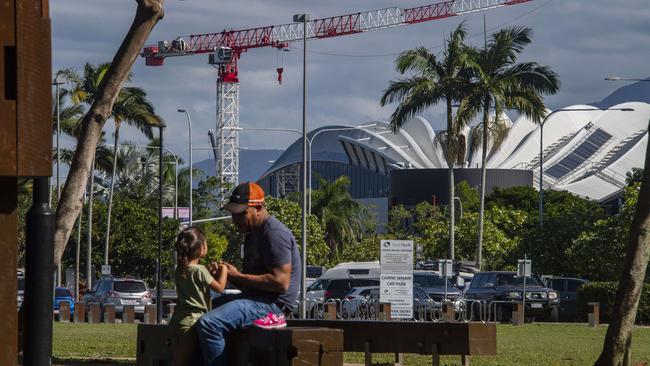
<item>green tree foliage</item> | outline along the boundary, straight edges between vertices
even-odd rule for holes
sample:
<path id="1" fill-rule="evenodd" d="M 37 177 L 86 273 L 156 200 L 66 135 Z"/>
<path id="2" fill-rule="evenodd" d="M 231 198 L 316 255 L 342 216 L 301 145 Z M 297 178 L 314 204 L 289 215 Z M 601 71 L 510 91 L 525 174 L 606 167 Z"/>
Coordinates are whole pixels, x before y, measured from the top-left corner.
<path id="1" fill-rule="evenodd" d="M 640 183 L 630 180 L 631 185 L 625 188 L 624 204 L 620 213 L 596 221 L 591 228 L 582 232 L 574 241 L 568 252 L 572 267 L 577 274 L 589 274 L 589 279 L 597 281 L 618 281 L 624 261 L 626 248 L 629 240 L 629 232 L 639 194 Z M 650 277 L 648 272 L 646 279 Z"/>
<path id="2" fill-rule="evenodd" d="M 117 220 L 113 221 L 112 236 L 114 240 L 109 252 L 113 274 L 138 277 L 147 281 L 149 285 L 154 285 L 155 281 L 156 262 L 158 254 L 158 216 L 157 203 L 153 200 L 145 202 L 141 199 L 136 199 L 125 197 L 121 197 L 113 202 L 113 211 Z M 96 199 L 94 203 L 93 234 L 93 256 L 92 261 L 98 273 L 103 257 L 103 235 L 106 229 L 106 202 Z M 163 278 L 167 281 L 172 280 L 175 257 L 173 244 L 179 228 L 178 221 L 170 219 L 163 219 Z M 77 238 L 76 229 L 64 253 L 64 267 L 74 268 L 76 242 Z M 87 232 L 87 221 L 84 216 L 82 228 L 82 238 L 86 238 Z M 85 268 L 85 255 L 81 255 L 80 268 Z M 82 239 L 82 253 L 85 251 L 86 242 Z"/>
<path id="3" fill-rule="evenodd" d="M 361 204 L 353 200 L 348 190 L 350 179 L 346 176 L 341 176 L 332 182 L 328 182 L 321 178 L 319 182 L 320 189 L 316 190 L 312 193 L 312 213 L 317 217 L 324 232 L 324 239 L 330 248 L 329 254 L 331 259 L 334 259 L 338 253 L 342 251 L 345 245 L 357 242 L 362 236 L 368 212 Z"/>
<path id="4" fill-rule="evenodd" d="M 456 196 L 459 197 L 462 203 L 463 210 L 470 211 L 478 210 L 480 198 L 479 194 L 478 189 L 469 186 L 468 182 L 463 180 L 456 185 Z"/>
<path id="5" fill-rule="evenodd" d="M 604 211 L 596 202 L 581 198 L 565 191 L 546 191 L 544 203 L 544 226 L 541 230 L 538 226 L 538 212 L 529 212 L 528 229 L 522 237 L 522 241 L 517 255 L 522 258 L 525 253 L 534 261 L 535 272 L 567 275 L 576 273 L 569 259 L 569 249 L 583 231 L 590 230 L 595 222 L 605 217 Z"/>

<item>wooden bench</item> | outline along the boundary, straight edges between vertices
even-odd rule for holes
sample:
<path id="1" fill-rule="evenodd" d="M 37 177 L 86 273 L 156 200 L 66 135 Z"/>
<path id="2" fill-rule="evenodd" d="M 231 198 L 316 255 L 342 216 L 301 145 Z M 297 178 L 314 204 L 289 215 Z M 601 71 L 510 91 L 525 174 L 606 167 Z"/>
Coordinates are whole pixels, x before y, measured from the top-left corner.
<path id="1" fill-rule="evenodd" d="M 230 334 L 226 343 L 229 351 L 231 365 L 242 366 L 279 366 L 302 365 L 329 366 L 343 366 L 343 334 L 341 330 L 335 329 L 299 328 L 288 327 L 274 330 L 265 330 L 254 328 L 248 328 L 236 331 Z M 170 328 L 166 325 L 139 324 L 137 333 L 136 362 L 137 366 L 162 366 L 171 364 L 172 354 L 171 335 Z"/>
<path id="2" fill-rule="evenodd" d="M 488 323 L 468 323 L 460 322 L 448 323 L 426 322 L 373 321 L 325 320 L 288 320 L 288 326 L 295 327 L 331 328 L 342 330 L 344 335 L 343 352 L 364 352 L 366 365 L 370 365 L 372 361 L 372 353 L 412 353 L 432 355 L 432 365 L 436 366 L 440 363 L 439 359 L 440 355 L 461 355 L 463 365 L 469 365 L 469 355 L 496 355 L 496 325 Z"/>

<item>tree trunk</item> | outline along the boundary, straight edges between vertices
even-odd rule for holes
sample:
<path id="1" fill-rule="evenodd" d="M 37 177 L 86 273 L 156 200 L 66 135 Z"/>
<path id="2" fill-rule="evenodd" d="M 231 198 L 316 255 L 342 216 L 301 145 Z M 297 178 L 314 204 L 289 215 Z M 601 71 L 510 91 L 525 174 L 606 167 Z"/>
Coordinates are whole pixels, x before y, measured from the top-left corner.
<path id="1" fill-rule="evenodd" d="M 447 156 L 449 192 L 449 210 L 450 214 L 449 223 L 449 259 L 455 259 L 455 203 L 454 199 L 455 195 L 454 168 L 454 164 L 456 157 L 454 153 L 456 151 L 456 147 L 452 140 L 455 138 L 452 123 L 452 103 L 451 99 L 447 99 Z"/>
<path id="2" fill-rule="evenodd" d="M 82 209 L 82 199 L 84 187 L 86 185 L 91 164 L 94 158 L 96 147 L 103 127 L 111 112 L 114 103 L 124 81 L 127 77 L 147 38 L 156 24 L 164 16 L 163 6 L 164 0 L 136 0 L 137 4 L 136 13 L 132 24 L 113 60 L 110 67 L 100 85 L 96 97 L 91 107 L 82 120 L 82 128 L 68 176 L 57 209 L 56 217 L 55 246 L 55 264 L 59 265 L 62 256 L 77 217 Z"/>
<path id="3" fill-rule="evenodd" d="M 486 168 L 488 137 L 489 110 L 490 104 L 488 98 L 484 102 L 483 130 L 482 131 L 482 156 L 481 189 L 480 196 L 479 219 L 477 246 L 477 266 L 480 271 L 482 264 L 482 242 L 484 218 L 484 214 L 486 183 Z"/>
<path id="4" fill-rule="evenodd" d="M 110 187 L 107 217 L 107 225 L 105 241 L 104 256 L 104 264 L 108 266 L 109 239 L 110 241 L 111 215 L 115 181 L 117 166 L 118 155 L 119 133 L 119 123 L 116 123 L 116 126 L 114 135 L 113 158 L 113 162 L 111 178 L 111 183 Z"/>
<path id="5" fill-rule="evenodd" d="M 630 231 L 629 242 L 622 272 L 613 307 L 613 315 L 607 331 L 602 352 L 595 365 L 601 366 L 626 366 L 630 364 L 630 360 L 632 337 L 632 329 L 634 325 L 643 284 L 647 268 L 650 252 L 650 144 L 647 145 L 644 172 L 634 218 Z"/>
<path id="6" fill-rule="evenodd" d="M 88 290 L 92 289 L 93 278 L 92 267 L 92 244 L 93 212 L 94 190 L 94 179 L 95 161 L 93 156 L 91 167 L 89 189 L 88 214 L 87 233 L 86 264 L 86 286 Z"/>

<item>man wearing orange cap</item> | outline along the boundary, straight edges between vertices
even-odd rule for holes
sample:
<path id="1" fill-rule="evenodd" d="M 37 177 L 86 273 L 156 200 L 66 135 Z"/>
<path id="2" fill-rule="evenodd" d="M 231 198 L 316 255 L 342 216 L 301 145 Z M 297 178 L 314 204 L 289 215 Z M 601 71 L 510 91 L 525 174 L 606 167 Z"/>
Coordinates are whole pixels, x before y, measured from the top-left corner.
<path id="1" fill-rule="evenodd" d="M 234 189 L 224 209 L 231 213 L 233 222 L 240 232 L 245 235 L 243 266 L 241 271 L 228 263 L 224 263 L 228 270 L 228 280 L 243 292 L 236 295 L 224 295 L 216 300 L 212 310 L 199 319 L 197 328 L 205 365 L 227 365 L 227 356 L 225 352 L 225 337 L 229 331 L 252 325 L 264 328 L 274 328 L 287 326 L 282 312 L 293 308 L 297 300 L 301 275 L 300 257 L 296 241 L 290 230 L 267 211 L 264 205 L 264 190 L 254 182 L 247 182 L 241 184 Z"/>

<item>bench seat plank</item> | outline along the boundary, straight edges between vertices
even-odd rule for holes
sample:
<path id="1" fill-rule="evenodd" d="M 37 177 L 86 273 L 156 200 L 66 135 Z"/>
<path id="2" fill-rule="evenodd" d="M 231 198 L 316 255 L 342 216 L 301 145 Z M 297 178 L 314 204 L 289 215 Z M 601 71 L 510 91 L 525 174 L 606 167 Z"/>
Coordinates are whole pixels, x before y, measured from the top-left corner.
<path id="1" fill-rule="evenodd" d="M 289 327 L 312 327 L 341 329 L 344 335 L 343 348 L 344 352 L 364 352 L 366 343 L 370 346 L 369 351 L 373 353 L 407 353 L 432 354 L 432 345 L 436 344 L 439 355 L 496 355 L 496 325 L 488 323 L 452 323 L 418 322 L 334 320 L 287 320 Z"/>

